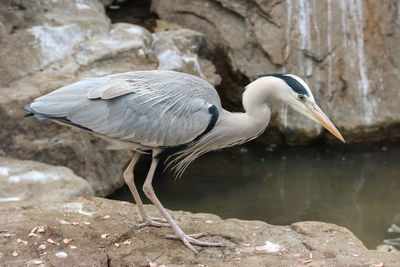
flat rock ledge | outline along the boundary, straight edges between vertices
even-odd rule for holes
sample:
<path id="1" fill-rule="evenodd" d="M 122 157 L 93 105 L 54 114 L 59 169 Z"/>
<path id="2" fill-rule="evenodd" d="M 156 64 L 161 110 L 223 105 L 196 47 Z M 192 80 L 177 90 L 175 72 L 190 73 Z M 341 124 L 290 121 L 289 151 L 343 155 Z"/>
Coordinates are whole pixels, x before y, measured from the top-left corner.
<path id="1" fill-rule="evenodd" d="M 160 266 L 314 266 L 400 266 L 400 253 L 396 252 L 392 253 L 366 249 L 362 243 L 347 229 L 331 224 L 319 222 L 301 222 L 286 226 L 274 226 L 261 221 L 249 221 L 234 219 L 223 220 L 216 215 L 185 212 L 181 211 L 171 211 L 172 215 L 187 234 L 208 231 L 209 236 L 203 237 L 202 240 L 227 243 L 227 247 L 217 248 L 199 248 L 198 256 L 184 246 L 181 242 L 163 239 L 160 235 L 164 233 L 172 233 L 172 229 L 150 227 L 133 231 L 132 226 L 140 221 L 134 204 L 94 197 L 80 197 L 66 202 L 32 204 L 27 202 L 2 203 L 0 207 L 0 266 Z M 155 208 L 148 204 L 146 208 L 152 216 L 158 216 Z"/>

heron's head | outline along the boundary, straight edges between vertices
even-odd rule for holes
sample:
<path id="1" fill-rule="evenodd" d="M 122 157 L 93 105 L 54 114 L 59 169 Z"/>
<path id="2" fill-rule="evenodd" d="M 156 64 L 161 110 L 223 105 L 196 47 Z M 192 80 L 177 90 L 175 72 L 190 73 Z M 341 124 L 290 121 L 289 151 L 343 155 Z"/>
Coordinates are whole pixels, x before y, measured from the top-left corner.
<path id="1" fill-rule="evenodd" d="M 323 125 L 326 129 L 343 142 L 345 142 L 339 131 L 338 131 L 334 125 L 319 107 L 315 102 L 313 95 L 310 89 L 306 83 L 300 78 L 294 75 L 288 74 L 268 74 L 266 75 L 260 75 L 259 77 L 269 76 L 281 80 L 276 84 L 279 84 L 280 89 L 276 96 L 281 100 L 285 102 L 295 110 L 309 118 L 314 121 Z"/>

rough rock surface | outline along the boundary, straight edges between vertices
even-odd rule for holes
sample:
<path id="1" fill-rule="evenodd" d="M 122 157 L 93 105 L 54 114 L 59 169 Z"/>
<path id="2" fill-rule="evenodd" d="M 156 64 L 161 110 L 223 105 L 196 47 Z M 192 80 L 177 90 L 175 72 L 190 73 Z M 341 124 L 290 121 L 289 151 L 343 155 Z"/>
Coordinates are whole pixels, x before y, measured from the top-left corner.
<path id="1" fill-rule="evenodd" d="M 225 242 L 228 246 L 220 248 L 201 248 L 199 254 L 195 255 L 180 242 L 161 238 L 161 233 L 172 233 L 170 228 L 145 228 L 141 230 L 132 230 L 131 226 L 139 221 L 135 205 L 129 203 L 97 198 L 80 197 L 68 202 L 34 204 L 30 203 L 10 203 L 0 206 L 0 266 L 34 266 L 35 262 L 48 266 L 149 266 L 149 262 L 167 266 L 287 266 L 369 266 L 398 266 L 400 262 L 400 253 L 396 252 L 389 253 L 366 249 L 361 242 L 347 229 L 331 224 L 316 222 L 301 222 L 286 226 L 275 226 L 259 221 L 246 221 L 234 219 L 222 220 L 217 215 L 207 214 L 195 214 L 181 211 L 171 212 L 173 216 L 186 232 L 193 233 L 204 231 L 209 232 L 209 236 L 201 239 L 218 242 Z M 154 206 L 147 205 L 146 209 L 153 215 L 157 215 Z M 18 243 L 18 238 L 28 244 Z M 30 232 L 35 234 L 28 238 Z M 110 219 L 104 219 L 107 214 Z"/>
<path id="2" fill-rule="evenodd" d="M 42 122 L 32 118 L 24 119 L 23 107 L 37 97 L 86 77 L 102 76 L 114 73 L 155 68 L 172 69 L 192 73 L 203 77 L 215 84 L 219 83 L 220 79 L 211 63 L 197 55 L 206 47 L 203 34 L 189 30 L 180 29 L 166 33 L 153 34 L 139 26 L 124 23 L 112 24 L 105 14 L 103 5 L 98 0 L 58 1 L 47 0 L 39 1 L 0 1 L 0 98 L 0 120 L 2 124 L 0 131 L 0 155 L 7 155 L 18 158 L 31 159 L 55 165 L 67 166 L 80 176 L 86 178 L 98 196 L 108 195 L 123 184 L 122 171 L 131 156 L 129 152 L 107 151 L 105 142 L 93 136 L 49 122 Z M 168 61 L 181 64 L 168 65 Z"/>
<path id="3" fill-rule="evenodd" d="M 93 190 L 90 186 L 87 181 L 80 177 L 75 175 L 69 168 L 58 166 L 54 166 L 34 161 L 14 159 L 0 156 L 0 202 L 30 201 L 37 202 L 51 202 L 68 200 L 77 196 L 94 196 Z"/>
<path id="4" fill-rule="evenodd" d="M 243 85 L 249 80 L 253 80 L 255 75 L 265 73 L 294 73 L 305 78 L 310 85 L 322 108 L 343 132 L 347 142 L 358 142 L 376 139 L 383 139 L 389 136 L 399 137 L 400 110 L 398 106 L 400 75 L 400 26 L 399 2 L 395 0 L 382 2 L 378 0 L 324 1 L 289 1 L 202 0 L 198 1 L 172 0 L 154 0 L 151 7 L 161 18 L 204 33 L 208 42 L 217 52 L 217 58 L 221 58 L 225 52 L 225 59 L 237 81 L 242 81 L 239 87 L 221 88 L 228 99 L 239 105 Z M 321 128 L 305 118 L 301 118 L 281 103 L 272 103 L 272 125 L 278 127 L 283 134 L 282 140 L 291 143 L 312 139 L 321 135 Z M 248 78 L 243 82 L 242 75 Z"/>

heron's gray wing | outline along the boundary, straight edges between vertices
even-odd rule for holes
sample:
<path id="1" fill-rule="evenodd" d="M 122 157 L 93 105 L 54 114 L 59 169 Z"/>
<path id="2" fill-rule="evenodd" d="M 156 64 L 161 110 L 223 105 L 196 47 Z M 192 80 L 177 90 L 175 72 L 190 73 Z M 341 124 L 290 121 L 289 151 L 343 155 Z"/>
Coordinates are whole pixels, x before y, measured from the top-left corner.
<path id="1" fill-rule="evenodd" d="M 149 147 L 172 146 L 190 142 L 206 130 L 210 123 L 212 116 L 210 107 L 216 106 L 217 113 L 220 106 L 219 98 L 215 90 L 211 85 L 197 77 L 181 73 L 166 71 L 141 71 L 109 76 L 102 78 L 88 79 L 60 89 L 37 99 L 30 107 L 38 113 L 53 118 L 58 116 L 64 117 L 73 123 L 82 126 L 100 134 L 119 140 L 137 143 Z"/>

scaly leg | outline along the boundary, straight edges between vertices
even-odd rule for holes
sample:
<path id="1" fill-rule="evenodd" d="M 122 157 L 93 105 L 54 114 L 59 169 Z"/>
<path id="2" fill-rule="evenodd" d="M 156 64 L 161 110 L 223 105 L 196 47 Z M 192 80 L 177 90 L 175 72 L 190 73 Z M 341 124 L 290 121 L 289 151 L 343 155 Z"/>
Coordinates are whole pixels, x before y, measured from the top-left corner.
<path id="1" fill-rule="evenodd" d="M 158 163 L 158 159 L 153 158 L 150 169 L 148 173 L 145 181 L 143 186 L 143 190 L 146 195 L 168 221 L 170 226 L 172 227 L 176 234 L 176 236 L 164 235 L 165 238 L 179 239 L 189 248 L 196 254 L 199 252 L 192 246 L 192 244 L 200 246 L 226 246 L 222 243 L 213 243 L 200 241 L 194 238 L 197 238 L 205 235 L 208 233 L 203 233 L 195 235 L 189 235 L 185 234 L 172 218 L 162 205 L 156 196 L 153 189 L 152 185 L 152 181 L 154 174 L 156 168 Z"/>
<path id="2" fill-rule="evenodd" d="M 128 186 L 131 192 L 138 207 L 140 215 L 141 215 L 143 223 L 136 225 L 135 228 L 141 228 L 147 226 L 157 226 L 155 227 L 168 226 L 169 228 L 169 225 L 165 219 L 156 218 L 152 218 L 148 216 L 145 210 L 142 202 L 134 182 L 134 172 L 133 174 L 135 164 L 136 164 L 140 156 L 140 153 L 136 152 L 135 153 L 131 161 L 125 171 L 123 175 L 125 182 Z"/>

